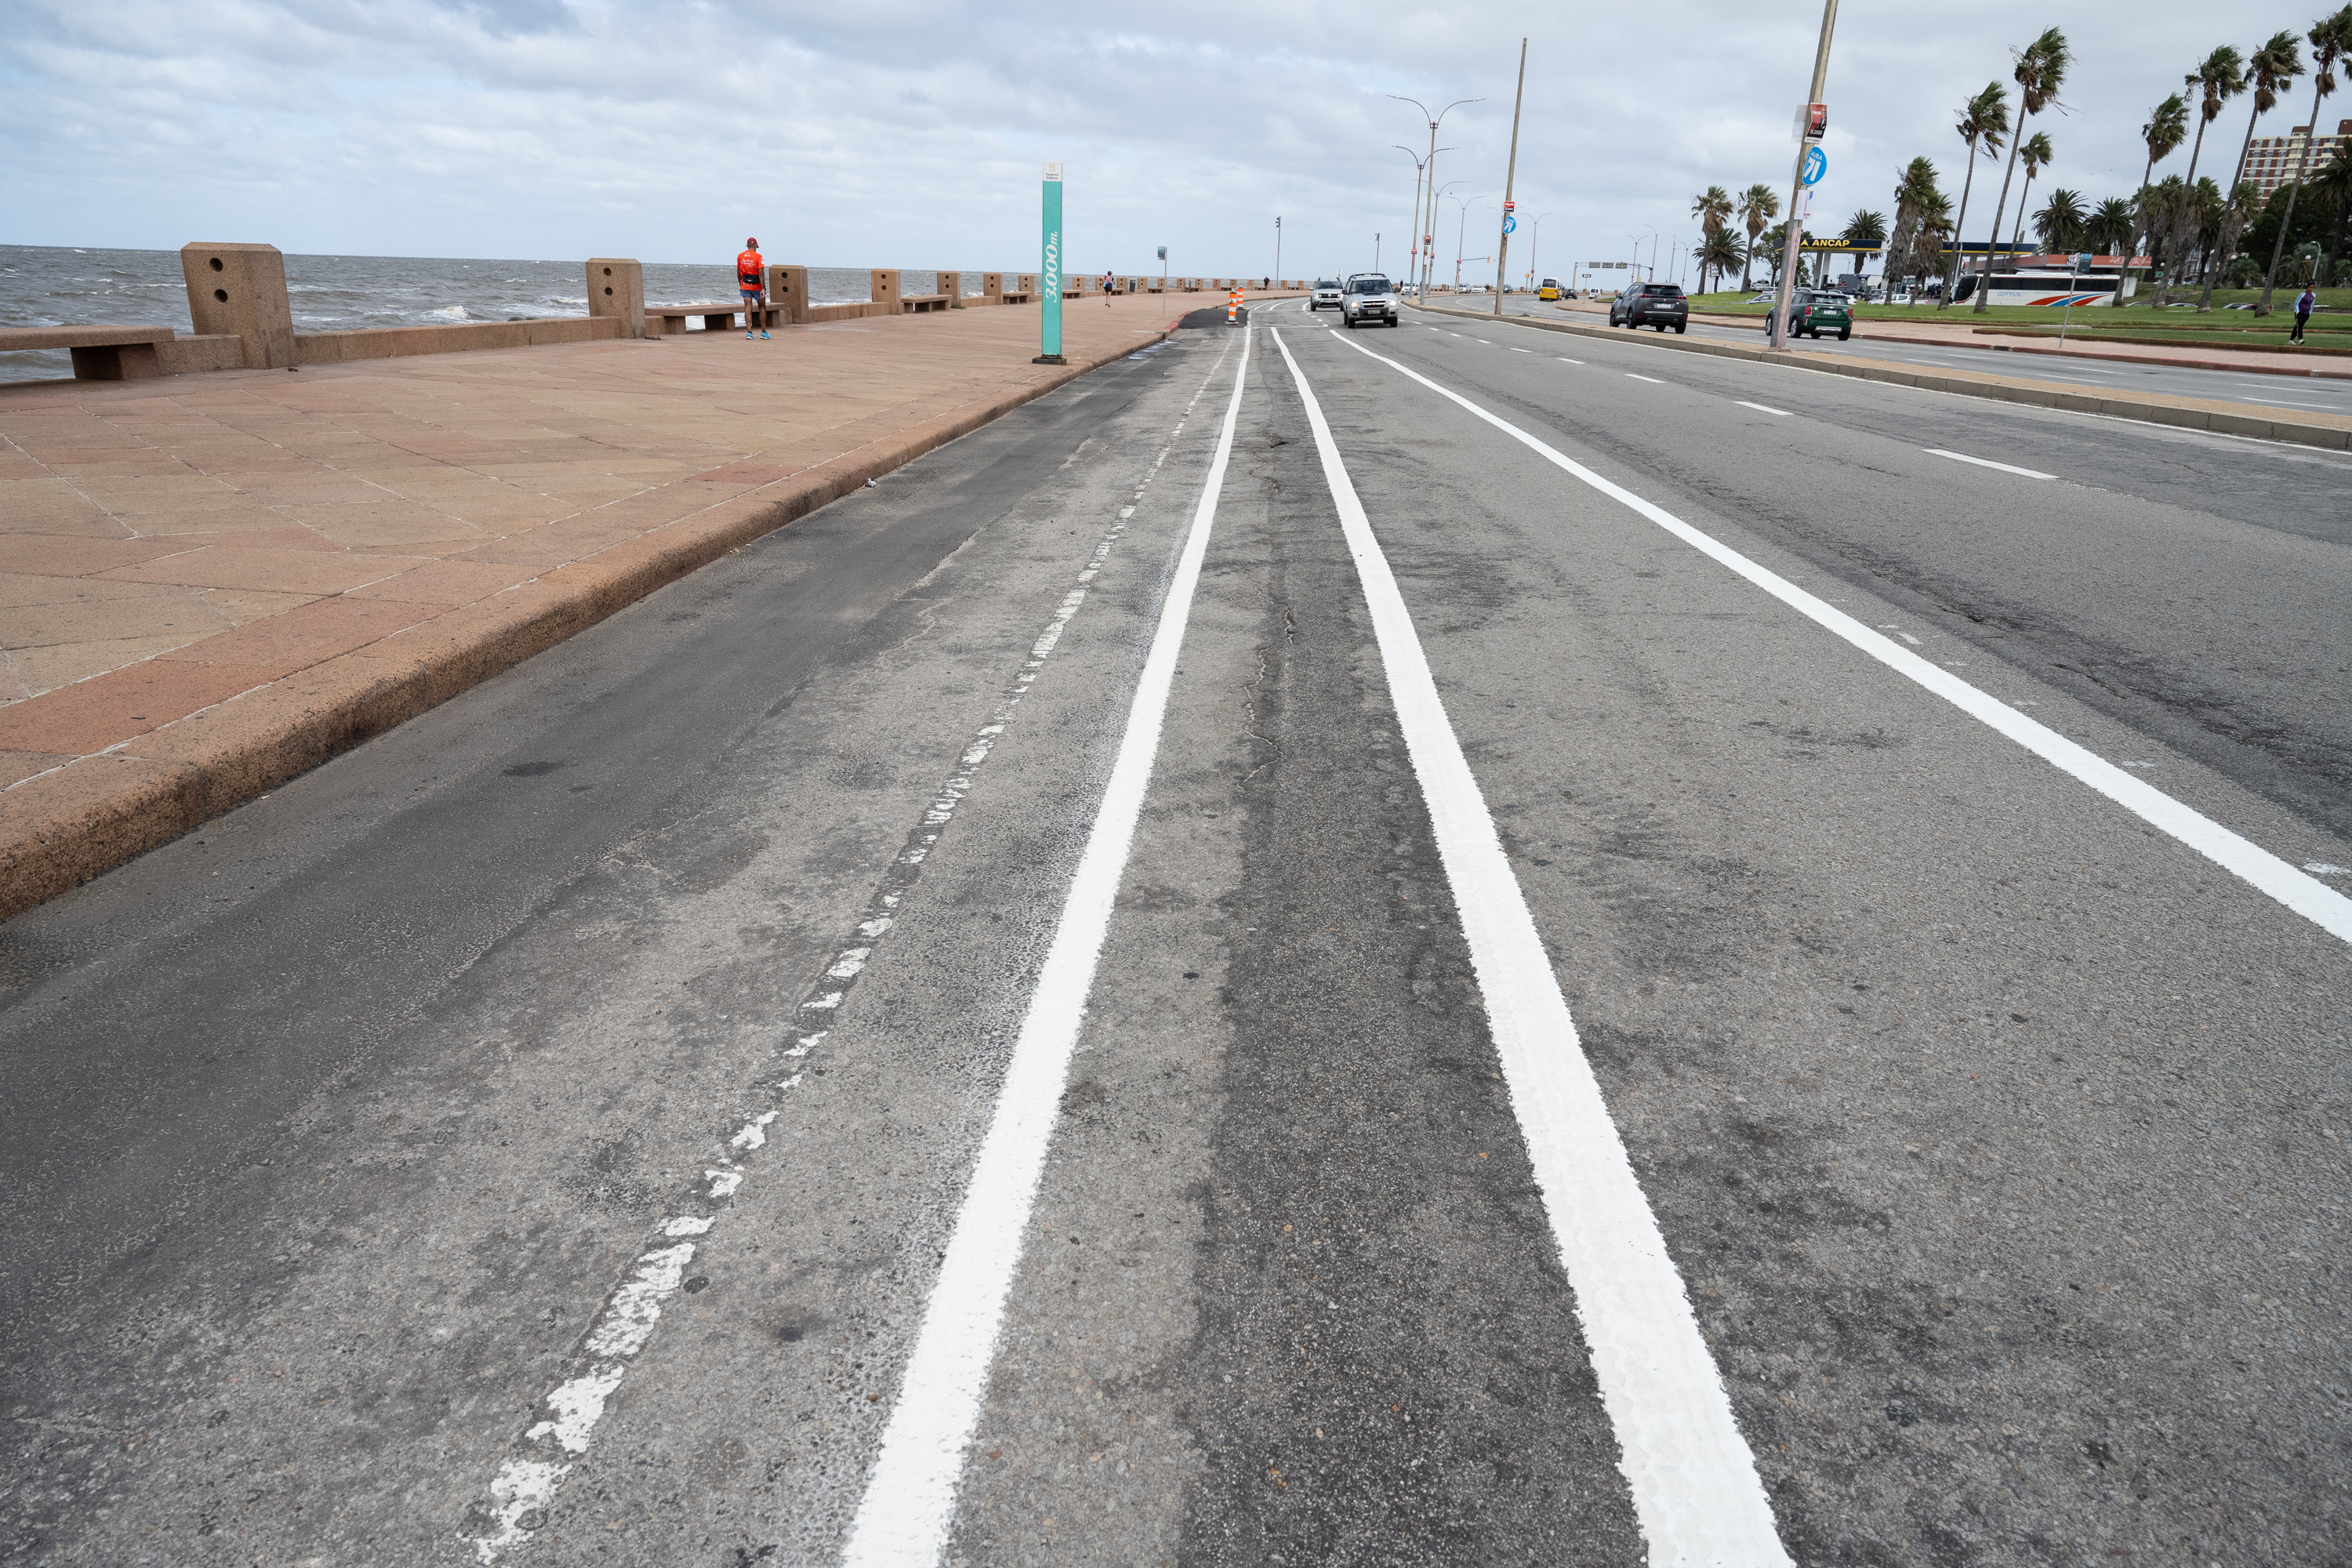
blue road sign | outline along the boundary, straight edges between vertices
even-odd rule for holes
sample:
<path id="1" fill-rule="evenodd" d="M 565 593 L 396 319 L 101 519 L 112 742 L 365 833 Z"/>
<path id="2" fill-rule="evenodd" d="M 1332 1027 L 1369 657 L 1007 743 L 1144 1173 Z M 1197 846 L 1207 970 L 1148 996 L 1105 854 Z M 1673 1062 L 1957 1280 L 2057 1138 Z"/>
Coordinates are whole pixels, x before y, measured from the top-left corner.
<path id="1" fill-rule="evenodd" d="M 1515 215 L 1506 215 L 1503 223 L 1503 233 L 1508 235 L 1516 232 L 1517 220 Z"/>
<path id="2" fill-rule="evenodd" d="M 1807 148 L 1802 166 L 1801 182 L 1806 186 L 1815 185 L 1824 177 L 1828 164 L 1826 153 L 1818 145 Z"/>

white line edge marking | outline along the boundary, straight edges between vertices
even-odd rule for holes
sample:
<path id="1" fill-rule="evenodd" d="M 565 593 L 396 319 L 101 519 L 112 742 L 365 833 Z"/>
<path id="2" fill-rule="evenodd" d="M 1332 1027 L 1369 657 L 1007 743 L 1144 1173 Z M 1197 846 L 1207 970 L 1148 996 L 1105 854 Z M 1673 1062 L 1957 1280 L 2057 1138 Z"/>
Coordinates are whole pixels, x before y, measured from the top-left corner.
<path id="1" fill-rule="evenodd" d="M 1273 335 L 1298 388 L 1365 595 L 1400 722 L 1473 958 L 1490 1028 L 1570 1281 L 1601 1394 L 1622 1451 L 1621 1465 L 1656 1568 L 1727 1564 L 1755 1568 L 1790 1562 L 1720 1375 L 1585 1055 L 1544 945 L 1444 708 L 1412 619 L 1310 386 L 1278 331 Z"/>
<path id="2" fill-rule="evenodd" d="M 1772 415 L 1781 416 L 1792 416 L 1790 411 L 1785 411 L 1750 401 L 1734 399 L 1736 405 Z"/>
<path id="3" fill-rule="evenodd" d="M 1858 648 L 2020 744 L 2338 938 L 2352 943 L 2352 900 L 2292 865 L 1941 668 L 1905 649 L 1834 607 L 1644 499 L 1590 470 L 1538 438 L 1400 363 L 1350 342 L 1347 345 L 1418 382 L 1535 451 L 1580 480 L 1633 510 Z"/>
<path id="4" fill-rule="evenodd" d="M 1564 356 L 1555 356 L 1564 363 L 1582 366 L 1586 362 L 1568 358 Z"/>
<path id="5" fill-rule="evenodd" d="M 1234 443 L 1250 353 L 1248 329 L 1213 461 L 1134 695 L 1118 755 L 1039 976 L 908 1364 L 842 1557 L 843 1568 L 928 1568 L 936 1563 L 951 1526 L 966 1447 L 976 1426 L 1010 1287 L 1016 1272 L 1066 1076 L 1156 757 L 1175 669 Z"/>
<path id="6" fill-rule="evenodd" d="M 1945 449 L 1923 448 L 1925 453 L 2040 480 L 2055 480 L 2054 475 Z"/>
<path id="7" fill-rule="evenodd" d="M 1663 380 L 1632 373 L 1624 373 L 1628 378 L 1641 380 L 1654 384 L 1665 384 Z"/>

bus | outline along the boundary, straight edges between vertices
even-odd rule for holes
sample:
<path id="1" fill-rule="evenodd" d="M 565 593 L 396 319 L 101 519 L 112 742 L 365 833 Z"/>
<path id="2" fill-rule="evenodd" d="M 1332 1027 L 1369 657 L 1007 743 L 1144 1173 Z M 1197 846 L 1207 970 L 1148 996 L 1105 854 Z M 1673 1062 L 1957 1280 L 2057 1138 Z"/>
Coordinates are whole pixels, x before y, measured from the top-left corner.
<path id="1" fill-rule="evenodd" d="M 2118 256 L 2093 256 L 2090 266 L 2070 270 L 2067 257 L 2039 256 L 2020 258 L 2012 269 L 1984 275 L 1967 269 L 1957 279 L 1952 297 L 1955 303 L 1971 300 L 1980 282 L 1990 289 L 1989 305 L 2038 307 L 2095 306 L 2116 298 L 2116 277 L 2126 258 Z M 2137 293 L 2137 279 L 2125 276 L 2122 298 L 2128 300 Z M 2130 265 L 2143 268 L 2151 264 L 2148 258 L 2131 258 Z"/>

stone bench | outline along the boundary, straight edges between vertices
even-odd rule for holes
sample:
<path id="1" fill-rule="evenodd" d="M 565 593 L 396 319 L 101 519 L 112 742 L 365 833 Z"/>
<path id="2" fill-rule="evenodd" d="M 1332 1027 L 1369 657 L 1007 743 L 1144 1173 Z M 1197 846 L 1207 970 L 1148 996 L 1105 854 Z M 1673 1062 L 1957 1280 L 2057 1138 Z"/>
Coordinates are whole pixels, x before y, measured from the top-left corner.
<path id="1" fill-rule="evenodd" d="M 158 346 L 171 343 L 175 334 L 170 327 L 150 326 L 91 325 L 0 329 L 0 350 L 14 351 L 70 349 L 75 378 L 108 381 L 152 378 L 164 374 Z"/>
<path id="2" fill-rule="evenodd" d="M 746 308 L 739 301 L 731 304 L 718 302 L 678 305 L 647 305 L 644 307 L 645 331 L 646 336 L 673 335 L 688 332 L 689 321 L 699 316 L 706 331 L 726 331 L 735 330 L 740 319 L 746 317 Z M 783 323 L 786 319 L 783 307 L 772 303 L 765 308 L 754 308 L 749 314 L 758 320 L 745 322 L 746 330 L 763 330 Z"/>

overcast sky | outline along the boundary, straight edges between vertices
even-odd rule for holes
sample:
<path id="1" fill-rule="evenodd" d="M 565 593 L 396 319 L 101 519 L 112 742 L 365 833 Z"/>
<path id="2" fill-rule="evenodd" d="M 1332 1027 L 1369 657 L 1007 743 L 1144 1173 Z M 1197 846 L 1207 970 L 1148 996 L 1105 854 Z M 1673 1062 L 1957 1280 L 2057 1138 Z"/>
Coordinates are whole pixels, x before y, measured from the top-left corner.
<path id="1" fill-rule="evenodd" d="M 1272 272 L 1278 213 L 1286 275 L 1369 268 L 1377 231 L 1391 270 L 1411 224 L 1414 165 L 1391 143 L 1426 147 L 1427 123 L 1391 91 L 1431 103 L 1484 95 L 1444 121 L 1438 179 L 1474 199 L 1465 252 L 1489 256 L 1504 177 L 1518 37 L 1531 36 L 1517 190 L 1524 237 L 1542 213 L 1541 270 L 1632 252 L 1631 233 L 1688 242 L 1692 195 L 1706 185 L 1787 184 L 1820 19 L 1814 2 L 1504 7 L 1181 0 L 1176 4 L 956 5 L 950 0 L 644 0 L 622 5 L 583 0 L 7 0 L 0 44 L 0 125 L 7 169 L 0 241 L 172 249 L 192 240 L 266 241 L 290 252 L 551 258 L 629 254 L 649 261 L 725 260 L 754 232 L 772 258 L 824 266 L 1035 269 L 1039 163 L 1066 163 L 1070 266 L 1145 271 L 1162 243 L 1177 273 Z M 1829 73 L 1831 170 L 1808 227 L 1830 233 L 1859 205 L 1885 210 L 1898 165 L 1919 153 L 1935 159 L 1957 201 L 1964 167 L 1952 111 L 2044 26 L 2064 27 L 2079 60 L 2046 130 L 2058 159 L 2035 193 L 2063 184 L 2092 202 L 2135 187 L 2146 113 L 2210 48 L 2312 26 L 2316 0 L 2256 0 L 2244 11 L 2165 0 L 2122 5 L 1845 5 Z M 2200 174 L 2232 166 L 2251 105 L 2236 100 L 2214 125 Z M 2307 78 L 2262 127 L 2277 133 L 2310 117 Z M 1992 211 L 1981 167 L 1967 237 L 1982 238 Z M 1447 201 L 1437 249 L 1450 268 L 1459 217 Z M 2352 113 L 2339 94 L 2322 119 Z"/>

